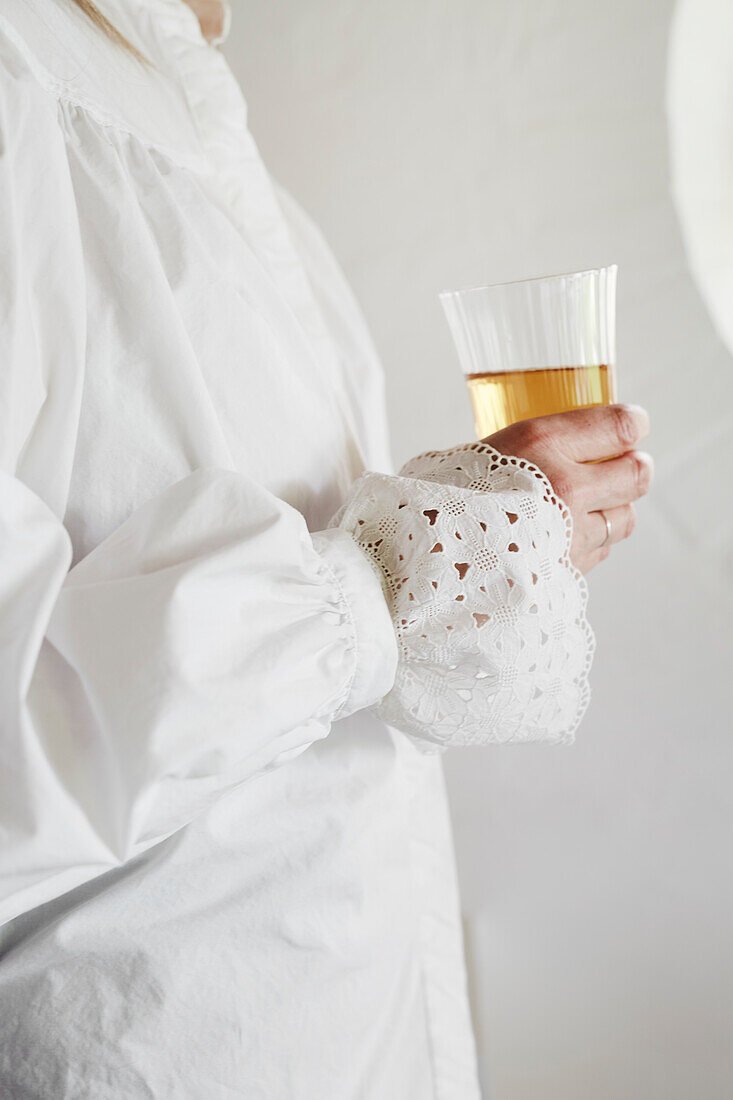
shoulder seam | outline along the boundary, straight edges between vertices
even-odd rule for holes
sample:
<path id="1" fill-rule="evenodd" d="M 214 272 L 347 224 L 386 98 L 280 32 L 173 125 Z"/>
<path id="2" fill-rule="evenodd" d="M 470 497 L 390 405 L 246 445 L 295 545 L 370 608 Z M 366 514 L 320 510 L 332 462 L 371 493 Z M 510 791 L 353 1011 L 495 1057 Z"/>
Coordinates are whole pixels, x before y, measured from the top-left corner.
<path id="1" fill-rule="evenodd" d="M 0 31 L 17 51 L 21 56 L 36 79 L 41 89 L 60 99 L 62 88 L 61 83 L 53 77 L 40 63 L 21 36 L 2 14 L 0 14 Z"/>
<path id="2" fill-rule="evenodd" d="M 175 150 L 153 141 L 119 119 L 102 110 L 97 104 L 83 96 L 70 94 L 66 85 L 61 81 L 51 75 L 29 48 L 26 42 L 8 22 L 4 16 L 0 13 L 0 31 L 21 56 L 38 84 L 39 88 L 58 103 L 62 103 L 82 111 L 94 120 L 101 127 L 131 136 L 146 148 L 160 153 L 179 167 L 205 174 L 206 162 L 203 157 L 188 157 Z"/>

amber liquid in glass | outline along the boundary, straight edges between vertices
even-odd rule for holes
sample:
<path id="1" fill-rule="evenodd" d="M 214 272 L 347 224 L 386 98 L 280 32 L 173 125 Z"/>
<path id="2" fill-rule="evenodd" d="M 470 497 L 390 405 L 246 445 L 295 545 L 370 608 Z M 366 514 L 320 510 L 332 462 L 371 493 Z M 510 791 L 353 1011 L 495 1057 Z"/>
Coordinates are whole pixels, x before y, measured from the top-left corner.
<path id="1" fill-rule="evenodd" d="M 517 421 L 578 408 L 609 404 L 615 400 L 615 367 L 602 364 L 596 366 L 545 368 L 466 375 L 473 410 L 477 436 L 483 438 Z"/>

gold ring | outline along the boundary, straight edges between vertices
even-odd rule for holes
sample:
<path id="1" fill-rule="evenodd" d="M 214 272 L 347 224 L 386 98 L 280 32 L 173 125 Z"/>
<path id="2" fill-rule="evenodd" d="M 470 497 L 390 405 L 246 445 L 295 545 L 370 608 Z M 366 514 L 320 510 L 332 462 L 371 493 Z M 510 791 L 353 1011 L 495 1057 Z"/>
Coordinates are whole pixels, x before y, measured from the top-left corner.
<path id="1" fill-rule="evenodd" d="M 603 510 L 599 510 L 599 514 L 604 520 L 606 528 L 606 535 L 604 540 L 601 544 L 599 548 L 603 548 L 610 542 L 612 533 L 612 526 L 611 522 Z"/>

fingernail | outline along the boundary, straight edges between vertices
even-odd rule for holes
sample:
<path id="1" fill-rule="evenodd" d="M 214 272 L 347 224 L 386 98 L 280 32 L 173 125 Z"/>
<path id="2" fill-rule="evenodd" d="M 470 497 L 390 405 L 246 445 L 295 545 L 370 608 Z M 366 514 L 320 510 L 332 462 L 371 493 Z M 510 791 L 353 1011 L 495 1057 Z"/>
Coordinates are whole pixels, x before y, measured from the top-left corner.
<path id="1" fill-rule="evenodd" d="M 649 476 L 649 483 L 651 486 L 654 476 L 654 459 L 648 452 L 636 450 L 635 454 L 639 462 L 640 462 L 647 468 Z"/>
<path id="2" fill-rule="evenodd" d="M 646 409 L 640 405 L 631 403 L 626 403 L 624 407 L 633 415 L 639 427 L 640 435 L 644 436 L 649 433 L 650 425 L 650 419 Z"/>

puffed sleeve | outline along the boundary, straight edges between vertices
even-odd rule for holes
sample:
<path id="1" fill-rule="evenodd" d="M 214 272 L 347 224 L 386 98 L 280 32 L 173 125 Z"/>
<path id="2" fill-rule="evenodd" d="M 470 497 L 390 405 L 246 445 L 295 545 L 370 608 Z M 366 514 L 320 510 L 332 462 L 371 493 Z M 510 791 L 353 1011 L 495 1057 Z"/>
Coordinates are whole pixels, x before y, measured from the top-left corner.
<path id="1" fill-rule="evenodd" d="M 335 720 L 377 702 L 391 687 L 397 662 L 396 639 L 378 570 L 345 530 L 311 535 L 301 514 L 251 480 L 231 470 L 199 469 L 147 502 L 72 568 L 72 544 L 62 521 L 82 388 L 86 323 L 83 262 L 72 186 L 53 104 L 6 55 L 0 61 L 0 119 L 0 924 L 128 860 L 187 823 L 210 803 L 260 771 L 285 762 L 328 733 Z"/>
<path id="2" fill-rule="evenodd" d="M 54 514 L 16 478 L 0 474 L 0 639 L 2 643 L 2 768 L 0 772 L 0 875 L 4 919 L 127 860 L 186 823 L 216 797 L 265 768 L 283 762 L 327 734 L 334 720 L 378 701 L 391 686 L 397 661 L 395 636 L 377 572 L 347 532 L 311 536 L 300 513 L 233 471 L 201 470 L 185 478 L 143 506 L 71 570 L 69 538 Z"/>

